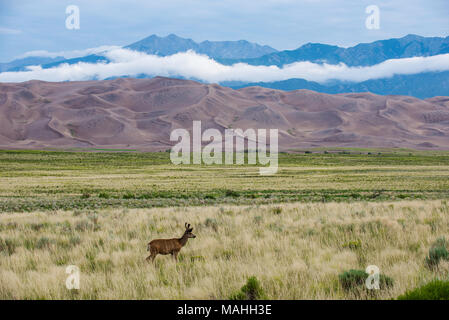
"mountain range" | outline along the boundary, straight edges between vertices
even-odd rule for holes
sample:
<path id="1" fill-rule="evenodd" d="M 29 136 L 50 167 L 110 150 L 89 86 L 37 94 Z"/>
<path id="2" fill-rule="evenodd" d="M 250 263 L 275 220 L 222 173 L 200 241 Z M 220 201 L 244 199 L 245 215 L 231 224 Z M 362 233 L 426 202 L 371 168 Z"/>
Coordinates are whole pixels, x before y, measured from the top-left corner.
<path id="1" fill-rule="evenodd" d="M 179 37 L 173 34 L 171 34 L 166 37 L 159 37 L 155 35 L 152 35 L 144 39 L 126 46 L 125 48 L 133 50 L 161 56 L 171 55 L 176 53 L 191 50 L 201 54 L 204 54 L 214 59 L 242 59 L 255 58 L 278 51 L 266 45 L 262 46 L 258 44 L 249 42 L 245 40 L 233 41 L 209 41 L 207 40 L 200 43 L 196 43 L 191 39 L 187 39 Z"/>
<path id="2" fill-rule="evenodd" d="M 281 67 L 295 62 L 306 61 L 321 64 L 325 63 L 334 65 L 342 63 L 350 67 L 363 67 L 376 65 L 390 59 L 398 59 L 414 57 L 425 57 L 449 53 L 449 37 L 423 37 L 415 35 L 408 35 L 401 38 L 376 41 L 371 43 L 363 43 L 347 48 L 331 45 L 315 43 L 308 43 L 294 50 L 288 50 L 278 51 L 268 46 L 261 45 L 243 40 L 237 41 L 205 41 L 198 43 L 190 39 L 182 38 L 170 33 L 166 38 L 153 35 L 123 47 L 125 48 L 160 56 L 166 56 L 190 50 L 206 55 L 225 65 L 231 65 L 237 63 L 244 63 L 256 66 L 274 66 Z M 373 79 L 361 82 L 352 82 L 337 80 L 331 80 L 321 83 L 295 78 L 282 81 L 270 82 L 254 82 L 250 83 L 240 82 L 219 83 L 236 89 L 255 85 L 282 90 L 310 89 L 325 93 L 337 93 L 370 91 L 377 94 L 386 95 L 397 94 L 408 95 L 420 98 L 429 98 L 435 96 L 449 96 L 449 75 L 447 71 L 393 76 L 388 78 Z M 86 56 L 69 59 L 61 58 L 31 57 L 6 63 L 0 64 L 0 72 L 25 70 L 26 66 L 40 64 L 44 69 L 53 68 L 63 64 L 110 62 L 108 58 L 101 54 L 91 54 Z M 139 78 L 155 76 L 143 74 Z M 124 74 L 117 77 L 128 76 Z"/>
<path id="3" fill-rule="evenodd" d="M 411 34 L 401 38 L 376 41 L 371 43 L 362 43 L 352 47 L 346 48 L 324 44 L 314 43 L 308 43 L 294 50 L 288 50 L 276 52 L 264 55 L 260 57 L 239 59 L 225 59 L 219 60 L 225 64 L 233 64 L 239 62 L 243 62 L 252 65 L 272 65 L 281 66 L 300 61 L 308 61 L 316 63 L 321 63 L 336 64 L 343 63 L 349 66 L 371 66 L 390 59 L 398 59 L 402 58 L 431 56 L 441 54 L 449 53 L 449 37 L 444 38 L 438 37 L 423 37 Z"/>
<path id="4" fill-rule="evenodd" d="M 265 45 L 264 46 L 244 40 L 234 41 L 205 41 L 198 43 L 190 39 L 183 38 L 171 34 L 165 37 L 160 37 L 155 34 L 134 43 L 124 46 L 124 48 L 137 51 L 160 56 L 166 56 L 185 51 L 192 50 L 198 53 L 204 54 L 214 59 L 237 59 L 254 58 L 262 56 L 266 54 L 277 52 L 277 50 Z M 14 60 L 8 63 L 0 63 L 0 72 L 13 71 L 23 71 L 27 66 L 34 65 L 42 65 L 43 68 L 52 68 L 64 63 L 71 64 L 75 64 L 79 62 L 94 63 L 101 61 L 109 62 L 108 58 L 99 54 L 90 54 L 85 56 L 67 59 L 63 57 L 52 58 L 35 56 L 22 59 Z"/>
<path id="5" fill-rule="evenodd" d="M 71 82 L 52 82 L 34 81 L 0 84 L 0 148 L 26 148 L 31 149 L 54 148 L 124 148 L 144 150 L 165 150 L 175 143 L 169 140 L 171 131 L 176 128 L 192 128 L 192 120 L 202 120 L 202 129 L 215 128 L 222 132 L 227 128 L 272 128 L 279 129 L 279 150 L 315 147 L 402 147 L 420 149 L 449 149 L 449 97 L 439 97 L 423 100 L 407 96 L 383 96 L 370 93 L 350 93 L 331 95 L 307 90 L 283 91 L 259 87 L 248 87 L 237 90 L 215 84 L 206 84 L 188 80 L 157 77 L 150 79 L 124 79 Z"/>
<path id="6" fill-rule="evenodd" d="M 404 95 L 413 96 L 422 99 L 438 96 L 449 96 L 449 70 L 442 72 L 429 72 L 411 75 L 394 75 L 394 77 L 369 80 L 361 82 L 333 81 L 322 84 L 315 82 L 302 79 L 290 79 L 282 81 L 272 82 L 263 82 L 238 84 L 232 83 L 226 84 L 232 88 L 237 89 L 252 86 L 257 86 L 288 91 L 303 89 L 332 94 L 343 93 L 369 92 L 381 95 Z"/>

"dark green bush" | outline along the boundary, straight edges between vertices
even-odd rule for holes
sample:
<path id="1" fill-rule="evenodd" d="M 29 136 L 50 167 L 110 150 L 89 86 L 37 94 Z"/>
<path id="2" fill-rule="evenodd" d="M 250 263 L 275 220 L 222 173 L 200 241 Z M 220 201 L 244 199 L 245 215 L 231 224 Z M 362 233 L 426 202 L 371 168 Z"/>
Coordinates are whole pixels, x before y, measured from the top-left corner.
<path id="1" fill-rule="evenodd" d="M 267 299 L 263 289 L 255 276 L 249 277 L 245 285 L 237 292 L 231 295 L 230 300 L 260 300 Z"/>
<path id="2" fill-rule="evenodd" d="M 432 246 L 429 250 L 429 254 L 426 258 L 426 262 L 427 266 L 431 269 L 433 269 L 437 267 L 441 259 L 448 260 L 449 260 L 449 253 L 448 249 L 449 245 L 445 238 L 443 238 L 445 237 L 437 239 L 437 240 Z"/>
<path id="3" fill-rule="evenodd" d="M 98 197 L 101 198 L 105 199 L 109 199 L 111 197 L 110 194 L 106 193 L 107 192 L 103 192 L 99 193 Z"/>
<path id="4" fill-rule="evenodd" d="M 137 196 L 134 194 L 130 192 L 125 193 L 122 197 L 124 199 L 136 199 Z"/>
<path id="5" fill-rule="evenodd" d="M 363 289 L 368 290 L 365 284 L 369 274 L 362 270 L 358 270 L 353 269 L 344 272 L 339 275 L 339 280 L 344 290 L 349 291 L 359 291 L 359 292 Z M 380 289 L 385 289 L 393 286 L 394 282 L 393 279 L 380 273 L 379 278 L 379 285 Z"/>
<path id="6" fill-rule="evenodd" d="M 449 281 L 436 280 L 410 291 L 408 291 L 396 299 L 400 300 L 449 300 Z"/>
<path id="7" fill-rule="evenodd" d="M 226 190 L 225 192 L 225 196 L 228 197 L 239 197 L 240 195 L 240 193 L 236 191 L 232 190 Z"/>

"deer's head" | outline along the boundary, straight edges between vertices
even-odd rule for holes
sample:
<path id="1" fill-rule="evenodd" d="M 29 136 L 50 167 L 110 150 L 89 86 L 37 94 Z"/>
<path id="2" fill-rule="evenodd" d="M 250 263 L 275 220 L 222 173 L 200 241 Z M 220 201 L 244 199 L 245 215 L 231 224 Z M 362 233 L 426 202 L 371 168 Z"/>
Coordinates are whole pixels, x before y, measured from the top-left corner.
<path id="1" fill-rule="evenodd" d="M 192 233 L 193 229 L 194 228 L 190 228 L 190 224 L 185 223 L 185 227 L 186 229 L 184 233 L 184 237 L 185 236 L 188 238 L 197 238 L 195 237 L 197 236 Z"/>

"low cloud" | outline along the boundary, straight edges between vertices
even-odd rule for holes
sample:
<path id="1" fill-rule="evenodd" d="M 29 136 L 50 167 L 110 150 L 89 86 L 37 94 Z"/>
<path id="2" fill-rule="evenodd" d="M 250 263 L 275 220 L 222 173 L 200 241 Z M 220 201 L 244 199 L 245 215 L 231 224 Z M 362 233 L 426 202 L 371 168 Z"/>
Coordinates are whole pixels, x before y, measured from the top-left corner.
<path id="1" fill-rule="evenodd" d="M 55 52 L 51 52 L 44 50 L 40 50 L 30 51 L 23 54 L 17 57 L 17 59 L 29 57 L 47 57 L 52 58 L 59 57 L 63 57 L 67 59 L 86 56 L 92 54 L 101 54 L 121 47 L 117 46 L 108 46 L 104 45 L 106 46 L 102 46 L 80 50 L 64 51 Z"/>
<path id="2" fill-rule="evenodd" d="M 121 48 L 112 48 L 103 53 L 111 62 L 107 63 L 85 63 L 81 62 L 73 65 L 64 64 L 48 69 L 43 69 L 39 66 L 29 67 L 27 71 L 0 73 L 0 82 L 20 82 L 34 79 L 48 81 L 78 81 L 94 79 L 104 79 L 119 76 L 137 76 L 142 74 L 172 77 L 179 76 L 192 79 L 196 79 L 211 83 L 217 83 L 225 81 L 260 82 L 268 82 L 285 80 L 293 78 L 300 78 L 321 83 L 331 79 L 358 82 L 373 79 L 390 77 L 397 74 L 411 74 L 449 70 L 449 54 L 438 55 L 429 57 L 418 57 L 388 60 L 376 65 L 367 67 L 349 67 L 344 64 L 335 65 L 306 62 L 296 62 L 282 67 L 272 66 L 254 66 L 242 63 L 238 63 L 231 66 L 223 65 L 206 56 L 190 51 L 163 57 L 152 55 Z"/>

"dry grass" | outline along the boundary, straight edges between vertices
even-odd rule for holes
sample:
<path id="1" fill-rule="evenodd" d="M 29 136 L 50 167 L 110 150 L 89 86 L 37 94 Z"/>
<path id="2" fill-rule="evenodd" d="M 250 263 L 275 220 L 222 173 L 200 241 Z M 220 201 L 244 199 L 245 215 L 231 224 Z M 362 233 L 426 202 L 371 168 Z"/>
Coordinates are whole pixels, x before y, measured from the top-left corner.
<path id="1" fill-rule="evenodd" d="M 425 258 L 430 246 L 437 237 L 449 235 L 449 206 L 445 200 L 423 201 L 332 203 L 298 203 L 261 206 L 189 207 L 157 209 L 108 209 L 95 212 L 51 211 L 27 213 L 4 213 L 0 215 L 0 238 L 9 243 L 9 250 L 4 248 L 0 254 L 0 299 L 207 299 L 211 298 L 226 299 L 243 285 L 248 277 L 254 275 L 259 279 L 268 297 L 272 299 L 325 299 L 368 298 L 344 292 L 338 281 L 338 274 L 347 269 L 364 269 L 371 264 L 377 265 L 383 273 L 394 279 L 394 287 L 378 294 L 375 298 L 390 299 L 437 276 L 443 277 L 448 271 L 448 263 L 442 263 L 439 269 L 432 271 L 425 267 Z M 153 238 L 180 236 L 186 221 L 192 224 L 197 238 L 191 239 L 181 251 L 177 265 L 169 256 L 157 256 L 155 265 L 146 263 L 146 243 Z M 81 267 L 81 287 L 79 291 L 70 291 L 65 288 L 65 267 L 72 264 Z M 352 241 L 360 242 L 360 247 L 347 246 Z"/>

